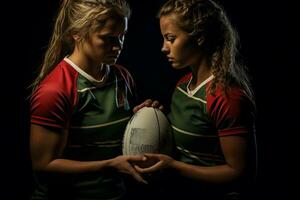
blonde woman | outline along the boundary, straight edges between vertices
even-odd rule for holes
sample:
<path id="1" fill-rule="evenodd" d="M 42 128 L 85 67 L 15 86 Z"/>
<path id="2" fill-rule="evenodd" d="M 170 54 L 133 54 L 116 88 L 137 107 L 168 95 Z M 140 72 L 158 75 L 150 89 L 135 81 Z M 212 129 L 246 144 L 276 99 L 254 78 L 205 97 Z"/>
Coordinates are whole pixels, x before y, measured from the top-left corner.
<path id="1" fill-rule="evenodd" d="M 126 189 L 121 174 L 128 174 L 138 182 L 145 183 L 145 181 L 133 167 L 132 162 L 144 160 L 142 156 L 121 156 L 122 139 L 125 127 L 132 114 L 132 101 L 134 97 L 134 84 L 129 72 L 123 67 L 115 64 L 122 49 L 130 14 L 130 8 L 124 0 L 62 0 L 49 46 L 44 57 L 41 70 L 39 75 L 33 84 L 34 89 L 31 98 L 31 126 L 30 135 L 32 164 L 36 180 L 36 186 L 31 199 L 124 199 L 126 195 Z M 158 102 L 148 100 L 135 108 L 134 112 L 144 106 L 158 106 Z"/>

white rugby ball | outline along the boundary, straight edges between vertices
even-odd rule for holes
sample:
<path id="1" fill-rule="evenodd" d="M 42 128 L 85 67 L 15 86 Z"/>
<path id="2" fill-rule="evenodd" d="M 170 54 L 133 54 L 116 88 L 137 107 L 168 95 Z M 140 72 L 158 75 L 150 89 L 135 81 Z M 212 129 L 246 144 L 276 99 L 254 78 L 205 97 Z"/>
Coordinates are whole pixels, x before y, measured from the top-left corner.
<path id="1" fill-rule="evenodd" d="M 172 150 L 173 144 L 172 130 L 169 122 L 163 112 L 156 108 L 150 107 L 144 107 L 135 113 L 127 124 L 123 140 L 123 155 L 137 155 L 145 153 L 161 153 L 170 155 Z"/>

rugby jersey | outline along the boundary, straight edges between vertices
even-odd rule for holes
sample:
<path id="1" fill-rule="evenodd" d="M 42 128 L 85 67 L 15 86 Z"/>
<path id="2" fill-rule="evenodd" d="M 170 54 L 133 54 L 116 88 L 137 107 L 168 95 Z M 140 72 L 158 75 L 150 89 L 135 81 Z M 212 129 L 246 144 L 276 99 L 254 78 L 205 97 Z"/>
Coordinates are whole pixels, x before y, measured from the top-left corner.
<path id="1" fill-rule="evenodd" d="M 211 94 L 209 90 L 209 86 L 214 76 L 211 76 L 192 91 L 189 90 L 189 85 L 192 79 L 192 74 L 190 73 L 180 80 L 172 96 L 171 111 L 168 116 L 170 120 L 173 130 L 175 143 L 179 154 L 179 160 L 191 164 L 207 166 L 212 166 L 226 163 L 222 153 L 219 138 L 229 135 L 246 135 L 254 133 L 254 119 L 253 114 L 254 108 L 251 102 L 243 90 L 238 87 L 233 87 L 229 89 L 227 95 L 223 94 L 220 88 L 217 88 L 215 94 Z"/>
<path id="2" fill-rule="evenodd" d="M 58 65 L 41 83 L 32 96 L 31 101 L 31 123 L 50 127 L 68 129 L 68 141 L 64 152 L 62 158 L 83 161 L 89 161 L 110 159 L 122 154 L 121 150 L 122 144 L 122 140 L 125 127 L 132 114 L 129 103 L 132 99 L 132 88 L 133 82 L 130 75 L 124 67 L 116 65 L 114 66 L 106 66 L 106 73 L 102 80 L 98 81 L 93 78 L 82 70 L 66 57 Z M 84 175 L 68 175 L 67 178 L 61 180 L 71 191 L 75 193 L 78 199 L 90 197 L 105 199 L 116 198 L 124 193 L 121 177 L 115 172 L 106 172 Z"/>

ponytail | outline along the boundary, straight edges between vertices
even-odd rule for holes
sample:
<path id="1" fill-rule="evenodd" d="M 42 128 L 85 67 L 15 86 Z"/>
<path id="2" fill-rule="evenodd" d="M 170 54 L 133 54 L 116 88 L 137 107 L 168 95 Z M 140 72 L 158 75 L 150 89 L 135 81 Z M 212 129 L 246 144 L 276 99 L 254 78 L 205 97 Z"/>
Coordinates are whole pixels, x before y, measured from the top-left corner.
<path id="1" fill-rule="evenodd" d="M 74 44 L 73 43 L 68 33 L 69 21 L 68 16 L 71 16 L 69 15 L 70 9 L 70 5 L 72 0 L 62 0 L 62 3 L 60 7 L 58 15 L 56 19 L 53 31 L 52 37 L 51 37 L 49 45 L 46 52 L 42 63 L 40 72 L 38 76 L 34 81 L 32 85 L 34 91 L 47 74 L 49 74 L 55 67 L 66 55 L 70 53 Z"/>

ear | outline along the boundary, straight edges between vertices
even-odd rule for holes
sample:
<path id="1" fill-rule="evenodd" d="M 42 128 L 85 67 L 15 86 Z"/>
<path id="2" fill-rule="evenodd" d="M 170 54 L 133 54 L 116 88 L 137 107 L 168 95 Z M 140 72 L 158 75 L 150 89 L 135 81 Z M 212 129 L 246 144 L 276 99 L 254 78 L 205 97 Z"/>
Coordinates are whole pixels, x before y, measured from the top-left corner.
<path id="1" fill-rule="evenodd" d="M 204 39 L 205 38 L 201 37 L 197 39 L 197 43 L 199 47 L 200 46 L 203 44 L 204 40 Z"/>
<path id="2" fill-rule="evenodd" d="M 78 41 L 80 38 L 80 36 L 76 34 L 77 35 L 72 35 L 72 38 L 76 41 Z"/>

